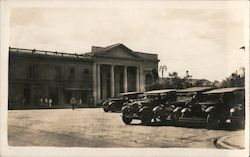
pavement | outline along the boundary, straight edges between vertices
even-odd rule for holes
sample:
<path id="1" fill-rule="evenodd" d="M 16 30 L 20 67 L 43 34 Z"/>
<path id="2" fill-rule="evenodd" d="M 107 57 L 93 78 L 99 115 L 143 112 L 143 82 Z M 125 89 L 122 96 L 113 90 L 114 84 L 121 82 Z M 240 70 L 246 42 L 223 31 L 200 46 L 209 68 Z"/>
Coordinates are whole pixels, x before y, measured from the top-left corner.
<path id="1" fill-rule="evenodd" d="M 215 143 L 216 147 L 224 149 L 232 149 L 230 150 L 237 149 L 243 149 L 245 148 L 244 143 L 244 134 L 243 132 L 239 132 L 228 136 L 225 136 L 221 137 L 215 141 Z"/>

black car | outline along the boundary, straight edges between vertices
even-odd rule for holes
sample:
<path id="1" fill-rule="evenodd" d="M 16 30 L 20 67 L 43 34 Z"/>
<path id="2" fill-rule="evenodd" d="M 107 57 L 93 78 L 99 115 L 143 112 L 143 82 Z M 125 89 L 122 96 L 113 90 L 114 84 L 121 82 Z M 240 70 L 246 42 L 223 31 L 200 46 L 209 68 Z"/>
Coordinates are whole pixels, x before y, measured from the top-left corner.
<path id="1" fill-rule="evenodd" d="M 219 125 L 222 126 L 229 124 L 230 127 L 240 126 L 244 125 L 245 110 L 244 107 L 244 88 L 238 87 L 234 87 L 232 88 L 224 88 L 216 89 L 209 91 L 203 93 L 202 97 L 198 100 L 194 102 L 191 101 L 181 110 L 181 114 L 179 118 L 179 123 L 200 123 L 205 124 L 207 129 L 216 129 Z"/>
<path id="2" fill-rule="evenodd" d="M 156 90 L 145 92 L 146 97 L 143 98 L 139 100 L 133 101 L 129 103 L 125 106 L 122 109 L 122 119 L 125 124 L 130 124 L 133 119 L 137 119 L 141 120 L 143 125 L 147 125 L 151 123 L 151 121 L 154 117 L 153 116 L 153 108 L 156 106 L 163 104 L 165 104 L 165 102 L 171 98 L 176 99 L 176 94 L 175 89 L 165 89 L 163 90 Z"/>
<path id="3" fill-rule="evenodd" d="M 125 103 L 132 99 L 137 99 L 139 94 L 140 95 L 144 93 L 142 92 L 128 92 L 124 93 L 120 93 L 120 95 L 118 97 L 114 98 L 107 99 L 107 100 L 103 102 L 103 110 L 106 112 L 110 111 L 114 112 L 117 111 L 121 111 L 122 108 L 124 104 Z"/>
<path id="4" fill-rule="evenodd" d="M 192 88 L 181 89 L 176 91 L 177 97 L 176 99 L 170 99 L 164 104 L 162 104 L 153 108 L 154 118 L 157 121 L 163 122 L 167 121 L 171 123 L 168 124 L 173 124 L 177 126 L 178 126 L 179 122 L 179 120 L 178 119 L 181 113 L 181 110 L 185 105 L 188 102 L 196 95 L 196 97 L 203 93 L 201 92 L 207 91 L 213 89 L 210 87 L 190 87 Z"/>

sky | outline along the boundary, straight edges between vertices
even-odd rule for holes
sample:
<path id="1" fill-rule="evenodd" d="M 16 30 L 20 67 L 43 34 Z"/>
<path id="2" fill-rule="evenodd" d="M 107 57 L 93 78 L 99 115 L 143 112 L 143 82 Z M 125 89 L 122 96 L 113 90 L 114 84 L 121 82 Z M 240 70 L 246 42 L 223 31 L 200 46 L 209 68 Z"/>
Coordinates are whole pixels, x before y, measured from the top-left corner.
<path id="1" fill-rule="evenodd" d="M 247 54 L 239 47 L 246 46 L 247 41 L 246 34 L 244 27 L 247 21 L 246 12 L 247 8 L 244 2 L 218 2 L 214 1 L 206 2 L 197 2 L 187 3 L 183 1 L 176 3 L 172 2 L 152 1 L 134 2 L 130 1 L 126 2 L 118 2 L 105 3 L 101 2 L 89 3 L 85 2 L 80 5 L 49 6 L 23 7 L 14 7 L 10 10 L 9 27 L 9 39 L 10 47 L 26 48 L 35 49 L 67 52 L 72 53 L 85 53 L 90 51 L 92 46 L 106 46 L 118 43 L 122 43 L 132 50 L 141 52 L 158 54 L 159 61 L 159 66 L 166 65 L 167 69 L 164 76 L 166 77 L 169 72 L 177 72 L 181 76 L 185 75 L 186 69 L 195 78 L 199 79 L 218 80 L 220 81 L 227 77 L 241 67 L 245 65 L 244 58 Z"/>

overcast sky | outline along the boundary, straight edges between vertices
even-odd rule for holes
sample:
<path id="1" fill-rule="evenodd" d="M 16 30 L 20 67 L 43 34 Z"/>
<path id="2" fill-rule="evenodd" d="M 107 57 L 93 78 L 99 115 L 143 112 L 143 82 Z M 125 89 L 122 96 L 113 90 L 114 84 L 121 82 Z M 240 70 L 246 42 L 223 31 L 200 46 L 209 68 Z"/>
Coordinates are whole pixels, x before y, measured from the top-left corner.
<path id="1" fill-rule="evenodd" d="M 11 9 L 10 16 L 10 46 L 13 47 L 37 49 L 59 51 L 77 53 L 84 53 L 90 51 L 92 45 L 99 46 L 106 46 L 117 43 L 122 43 L 129 48 L 135 51 L 158 54 L 160 60 L 159 65 L 167 65 L 168 68 L 167 73 L 175 71 L 182 77 L 187 69 L 194 78 L 203 78 L 211 80 L 222 80 L 240 67 L 244 65 L 243 59 L 246 54 L 238 48 L 246 44 L 244 28 L 246 20 L 246 2 L 233 2 L 234 4 L 215 2 L 211 1 L 208 3 L 203 2 L 187 3 L 182 2 L 174 3 L 146 1 L 134 3 L 130 1 L 129 2 L 105 3 L 99 1 L 97 5 L 85 2 L 84 4 L 76 7 L 71 6 L 65 7 L 56 7 L 16 8 Z"/>

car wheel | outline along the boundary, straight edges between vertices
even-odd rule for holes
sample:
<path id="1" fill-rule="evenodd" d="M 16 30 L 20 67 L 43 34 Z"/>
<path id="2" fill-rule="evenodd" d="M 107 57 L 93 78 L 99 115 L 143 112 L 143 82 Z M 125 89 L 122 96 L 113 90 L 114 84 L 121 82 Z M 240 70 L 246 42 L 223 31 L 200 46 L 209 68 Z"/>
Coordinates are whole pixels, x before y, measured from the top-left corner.
<path id="1" fill-rule="evenodd" d="M 173 117 L 174 125 L 174 126 L 179 127 L 180 125 L 179 118 L 179 114 L 174 114 L 174 119 Z"/>
<path id="2" fill-rule="evenodd" d="M 214 114 L 215 113 L 210 113 L 207 115 L 206 124 L 206 128 L 209 129 L 217 129 L 218 123 L 218 121 Z"/>
<path id="3" fill-rule="evenodd" d="M 131 118 L 123 117 L 122 118 L 123 122 L 127 125 L 129 125 L 132 121 L 132 119 Z"/>
<path id="4" fill-rule="evenodd" d="M 151 122 L 151 117 L 148 115 L 142 115 L 141 117 L 142 125 L 149 125 Z"/>
<path id="5" fill-rule="evenodd" d="M 109 111 L 109 107 L 108 106 L 104 106 L 103 108 L 104 112 L 108 112 Z"/>

